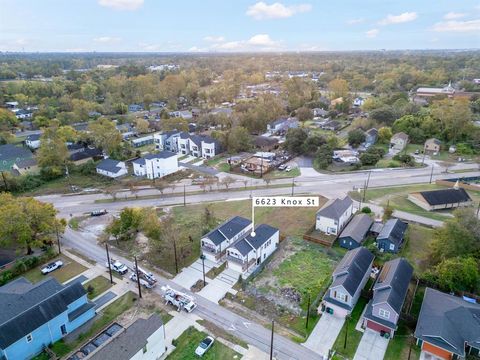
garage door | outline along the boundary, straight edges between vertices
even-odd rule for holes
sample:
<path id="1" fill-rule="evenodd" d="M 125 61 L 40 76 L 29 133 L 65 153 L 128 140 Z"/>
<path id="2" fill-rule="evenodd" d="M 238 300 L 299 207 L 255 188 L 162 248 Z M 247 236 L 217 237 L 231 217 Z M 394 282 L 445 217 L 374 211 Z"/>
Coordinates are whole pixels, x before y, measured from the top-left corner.
<path id="1" fill-rule="evenodd" d="M 367 321 L 367 327 L 378 332 L 383 331 L 389 333 L 391 332 L 391 328 L 390 330 L 389 328 L 372 321 L 368 320 Z"/>
<path id="2" fill-rule="evenodd" d="M 423 342 L 423 344 L 422 349 L 427 352 L 432 354 L 442 359 L 449 360 L 452 358 L 451 353 L 442 349 L 432 345 L 427 342 Z"/>

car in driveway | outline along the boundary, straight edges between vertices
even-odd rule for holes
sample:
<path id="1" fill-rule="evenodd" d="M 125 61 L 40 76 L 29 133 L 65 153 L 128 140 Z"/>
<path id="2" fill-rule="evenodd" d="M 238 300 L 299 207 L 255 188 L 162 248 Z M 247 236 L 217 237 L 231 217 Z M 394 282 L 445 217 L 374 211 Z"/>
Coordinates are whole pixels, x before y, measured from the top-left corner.
<path id="1" fill-rule="evenodd" d="M 281 165 L 277 168 L 282 171 L 286 169 L 287 167 L 287 165 L 285 164 Z"/>
<path id="2" fill-rule="evenodd" d="M 44 275 L 45 275 L 54 271 L 62 267 L 63 266 L 63 262 L 60 260 L 58 260 L 58 261 L 47 264 L 46 266 L 41 269 L 41 273 Z"/>
<path id="3" fill-rule="evenodd" d="M 112 270 L 122 275 L 125 275 L 128 271 L 128 269 L 126 265 L 118 261 L 113 260 L 110 262 L 111 268 Z M 108 261 L 106 264 L 107 269 L 109 266 Z"/>
<path id="4" fill-rule="evenodd" d="M 201 357 L 202 356 L 210 349 L 214 342 L 214 339 L 210 336 L 208 336 L 204 339 L 203 339 L 196 349 L 195 352 L 196 355 Z"/>

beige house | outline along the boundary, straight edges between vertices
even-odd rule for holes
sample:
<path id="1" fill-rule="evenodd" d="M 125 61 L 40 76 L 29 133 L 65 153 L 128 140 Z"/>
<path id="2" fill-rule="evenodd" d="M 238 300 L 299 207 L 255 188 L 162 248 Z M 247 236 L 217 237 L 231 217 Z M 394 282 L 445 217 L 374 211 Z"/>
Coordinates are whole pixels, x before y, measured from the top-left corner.
<path id="1" fill-rule="evenodd" d="M 462 188 L 456 186 L 453 188 L 445 189 L 410 193 L 407 198 L 416 205 L 428 211 L 458 208 L 459 207 L 471 206 L 473 202 L 468 193 Z"/>
<path id="2" fill-rule="evenodd" d="M 424 151 L 427 152 L 439 152 L 440 150 L 441 145 L 441 141 L 437 139 L 433 138 L 426 140 L 424 146 Z"/>
<path id="3" fill-rule="evenodd" d="M 401 151 L 407 146 L 409 139 L 408 135 L 403 132 L 400 132 L 393 135 L 390 141 L 390 147 L 392 150 Z"/>

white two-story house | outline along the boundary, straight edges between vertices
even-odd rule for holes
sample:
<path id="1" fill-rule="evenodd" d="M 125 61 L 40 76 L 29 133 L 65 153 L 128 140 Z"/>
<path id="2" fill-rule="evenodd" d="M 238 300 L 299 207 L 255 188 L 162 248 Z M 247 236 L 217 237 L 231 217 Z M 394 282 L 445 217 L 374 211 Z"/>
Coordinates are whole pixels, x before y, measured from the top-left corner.
<path id="1" fill-rule="evenodd" d="M 325 295 L 321 304 L 318 310 L 340 317 L 345 317 L 351 313 L 357 302 L 362 290 L 365 286 L 371 273 L 374 256 L 370 251 L 363 247 L 359 247 L 355 249 L 348 251 L 338 265 L 332 275 L 332 283 Z"/>
<path id="2" fill-rule="evenodd" d="M 39 148 L 41 143 L 40 137 L 42 136 L 39 134 L 31 134 L 33 135 L 28 135 L 25 139 L 25 145 L 31 149 L 33 149 L 34 150 Z"/>
<path id="3" fill-rule="evenodd" d="M 221 151 L 219 142 L 210 136 L 202 135 L 192 135 L 186 132 L 172 131 L 154 134 L 154 141 L 157 149 L 170 151 L 182 155 L 190 155 L 207 159 L 218 155 Z"/>
<path id="4" fill-rule="evenodd" d="M 253 270 L 266 260 L 277 248 L 279 243 L 279 230 L 270 226 L 265 224 L 261 224 L 255 228 L 255 237 L 250 234 L 237 241 L 227 249 L 227 256 L 228 268 L 232 269 L 242 274 L 246 273 Z"/>
<path id="5" fill-rule="evenodd" d="M 133 171 L 134 175 L 139 176 L 145 176 L 150 179 L 160 178 L 175 172 L 179 170 L 178 166 L 178 162 L 177 155 L 171 152 L 167 151 L 161 151 L 160 153 L 154 154 L 149 154 L 141 158 L 137 159 L 132 162 L 133 166 Z"/>
<path id="6" fill-rule="evenodd" d="M 250 233 L 252 229 L 252 222 L 245 218 L 239 216 L 235 216 L 208 233 L 201 238 L 201 244 L 202 254 L 208 259 L 216 263 L 220 263 L 224 261 L 227 248 L 236 241 Z"/>
<path id="7" fill-rule="evenodd" d="M 339 235 L 353 215 L 358 210 L 355 206 L 354 203 L 350 197 L 347 196 L 343 199 L 334 199 L 327 202 L 316 214 L 316 229 L 328 235 Z"/>

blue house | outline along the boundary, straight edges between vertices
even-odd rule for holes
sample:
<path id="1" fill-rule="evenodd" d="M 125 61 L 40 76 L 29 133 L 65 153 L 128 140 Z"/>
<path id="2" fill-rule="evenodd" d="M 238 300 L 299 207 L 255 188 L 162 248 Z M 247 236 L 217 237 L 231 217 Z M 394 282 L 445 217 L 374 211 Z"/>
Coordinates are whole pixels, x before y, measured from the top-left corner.
<path id="1" fill-rule="evenodd" d="M 397 253 L 402 245 L 404 240 L 404 236 L 408 226 L 408 224 L 403 222 L 398 219 L 389 219 L 385 224 L 381 231 L 377 237 L 377 245 L 379 249 L 385 252 Z"/>
<path id="2" fill-rule="evenodd" d="M 88 301 L 86 292 L 81 284 L 77 282 L 67 285 L 62 285 L 55 279 L 50 277 L 35 284 L 30 283 L 26 278 L 20 278 L 5 285 L 0 288 L 0 359 L 10 360 L 29 359 L 41 352 L 43 348 L 59 340 L 95 316 L 95 304 Z"/>

